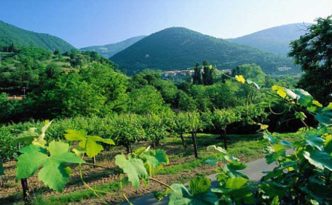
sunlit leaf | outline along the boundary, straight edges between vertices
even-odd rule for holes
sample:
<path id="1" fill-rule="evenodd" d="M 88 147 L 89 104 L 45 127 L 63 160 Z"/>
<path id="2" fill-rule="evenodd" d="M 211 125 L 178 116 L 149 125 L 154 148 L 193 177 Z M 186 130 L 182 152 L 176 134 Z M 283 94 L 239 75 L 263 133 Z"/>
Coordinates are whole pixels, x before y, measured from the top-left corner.
<path id="1" fill-rule="evenodd" d="M 140 159 L 134 158 L 130 158 L 128 159 L 124 156 L 126 155 L 117 155 L 115 158 L 115 164 L 121 168 L 125 174 L 127 174 L 129 182 L 131 182 L 134 187 L 137 188 L 139 187 L 140 178 L 145 179 L 148 177 L 148 174 L 145 168 L 143 161 Z"/>
<path id="2" fill-rule="evenodd" d="M 273 85 L 272 88 L 272 90 L 277 92 L 277 93 L 280 97 L 285 98 L 287 95 L 285 88 L 277 85 Z"/>
<path id="3" fill-rule="evenodd" d="M 312 104 L 318 107 L 323 107 L 323 106 L 319 101 L 315 100 L 314 101 L 313 99 Z"/>
<path id="4" fill-rule="evenodd" d="M 102 150 L 104 150 L 103 146 L 100 144 L 98 143 L 103 143 L 107 144 L 114 145 L 114 141 L 111 139 L 105 139 L 98 136 L 91 136 L 87 135 L 85 131 L 79 130 L 81 131 L 73 130 L 67 130 L 67 134 L 66 132 L 65 137 L 68 141 L 79 141 L 79 148 L 85 150 L 85 152 L 90 158 L 94 157 L 99 154 Z"/>
<path id="5" fill-rule="evenodd" d="M 332 171 L 332 156 L 325 152 L 319 151 L 310 151 L 312 152 L 305 151 L 303 155 L 309 162 L 311 164 L 320 169 L 324 169 L 325 168 L 331 171 Z"/>
<path id="6" fill-rule="evenodd" d="M 226 182 L 226 188 L 233 189 L 240 189 L 247 184 L 248 180 L 248 179 L 241 177 L 236 177 L 232 178 L 229 178 Z"/>
<path id="7" fill-rule="evenodd" d="M 245 78 L 241 75 L 235 75 L 235 80 L 241 83 L 242 84 L 244 84 L 246 82 Z"/>
<path id="8" fill-rule="evenodd" d="M 18 158 L 16 173 L 16 177 L 19 179 L 27 178 L 31 176 L 41 168 L 38 174 L 38 178 L 46 185 L 51 188 L 57 191 L 62 191 L 69 178 L 69 171 L 66 164 L 77 164 L 85 162 L 73 153 L 69 152 L 69 144 L 59 141 L 52 141 L 46 149 L 40 147 L 35 145 L 31 145 L 26 147 L 21 150 L 22 154 Z M 47 154 L 47 149 L 49 151 L 49 155 Z"/>

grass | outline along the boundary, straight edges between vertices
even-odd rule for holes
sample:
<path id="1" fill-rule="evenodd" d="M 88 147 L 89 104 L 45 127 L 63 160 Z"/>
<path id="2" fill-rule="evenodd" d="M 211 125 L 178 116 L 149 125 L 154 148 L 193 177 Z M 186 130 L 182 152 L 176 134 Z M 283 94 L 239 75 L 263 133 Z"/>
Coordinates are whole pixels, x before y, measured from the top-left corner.
<path id="1" fill-rule="evenodd" d="M 64 194 L 60 196 L 51 196 L 47 198 L 45 198 L 41 196 L 37 196 L 33 203 L 33 204 L 38 205 L 42 205 L 46 204 L 51 205 L 63 204 L 67 204 L 71 202 L 79 202 L 83 200 L 96 197 L 95 192 L 89 189 L 85 189 L 87 190 L 74 191 L 69 194 Z M 122 182 L 118 181 L 115 181 L 115 182 L 107 184 L 98 185 L 93 187 L 94 189 L 98 190 L 98 195 L 101 196 L 105 195 L 108 192 L 114 192 L 119 190 L 122 186 Z"/>

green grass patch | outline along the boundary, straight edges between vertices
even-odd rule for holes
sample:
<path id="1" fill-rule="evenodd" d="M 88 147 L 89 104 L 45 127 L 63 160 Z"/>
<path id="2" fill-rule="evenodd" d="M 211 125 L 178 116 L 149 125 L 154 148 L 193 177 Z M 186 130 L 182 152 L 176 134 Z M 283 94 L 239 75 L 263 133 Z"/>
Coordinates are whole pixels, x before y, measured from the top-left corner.
<path id="1" fill-rule="evenodd" d="M 41 205 L 48 204 L 48 205 L 67 204 L 71 202 L 78 202 L 82 200 L 91 198 L 95 198 L 97 197 L 93 191 L 89 189 L 84 190 L 74 191 L 66 194 L 51 196 L 46 198 L 41 196 L 41 195 L 37 196 L 33 204 L 37 205 Z M 122 181 L 115 181 L 111 183 L 110 183 L 93 186 L 93 189 L 97 190 L 97 195 L 102 196 L 108 193 L 109 192 L 114 192 L 119 190 L 123 187 Z"/>

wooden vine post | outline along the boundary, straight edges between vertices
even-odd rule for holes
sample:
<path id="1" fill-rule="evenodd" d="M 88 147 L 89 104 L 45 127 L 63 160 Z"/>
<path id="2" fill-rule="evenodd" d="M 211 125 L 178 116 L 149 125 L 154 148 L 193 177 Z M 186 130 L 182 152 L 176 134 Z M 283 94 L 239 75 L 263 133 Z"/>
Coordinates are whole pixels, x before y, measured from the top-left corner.
<path id="1" fill-rule="evenodd" d="M 23 192 L 23 200 L 25 205 L 29 205 L 31 204 L 31 200 L 29 192 L 28 182 L 26 178 L 22 179 L 21 180 L 21 184 Z"/>

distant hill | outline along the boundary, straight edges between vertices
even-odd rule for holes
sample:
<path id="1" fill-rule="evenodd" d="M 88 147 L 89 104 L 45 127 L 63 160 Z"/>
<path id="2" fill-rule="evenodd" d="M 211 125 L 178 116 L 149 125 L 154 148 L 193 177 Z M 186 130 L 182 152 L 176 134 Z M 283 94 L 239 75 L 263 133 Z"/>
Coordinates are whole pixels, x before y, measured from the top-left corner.
<path id="1" fill-rule="evenodd" d="M 107 58 L 109 58 L 121 51 L 132 45 L 138 41 L 144 38 L 146 36 L 136 36 L 117 43 L 110 44 L 99 46 L 93 46 L 82 48 L 79 50 L 86 51 L 94 51 Z"/>
<path id="2" fill-rule="evenodd" d="M 232 68 L 238 65 L 248 63 L 255 63 L 261 66 L 265 72 L 272 74 L 280 74 L 292 72 L 294 73 L 298 72 L 298 68 L 293 65 L 292 60 L 288 58 L 278 56 L 249 47 L 239 45 L 184 28 L 178 27 L 174 27 L 160 31 L 142 39 L 131 46 L 109 58 L 113 61 L 124 71 L 129 74 L 132 74 L 146 68 L 166 70 L 186 69 L 194 66 L 196 62 L 201 63 L 204 59 L 222 69 Z"/>
<path id="3" fill-rule="evenodd" d="M 6 23 L 2 21 L 0 21 L 0 47 L 8 46 L 12 44 L 16 46 L 31 46 L 35 47 L 42 48 L 53 51 L 55 50 L 59 50 L 61 52 L 67 51 L 73 49 L 75 49 L 72 45 L 65 41 L 57 37 L 47 34 L 38 33 L 22 29 L 12 25 Z"/>
<path id="4" fill-rule="evenodd" d="M 268 52 L 285 56 L 287 56 L 290 49 L 289 44 L 292 41 L 298 39 L 302 35 L 306 33 L 307 29 L 310 24 L 306 23 L 294 23 L 296 24 L 291 24 L 274 27 L 266 29 L 247 35 L 238 38 L 230 39 L 228 40 L 231 42 L 237 43 L 242 45 L 246 45 L 255 48 Z"/>

